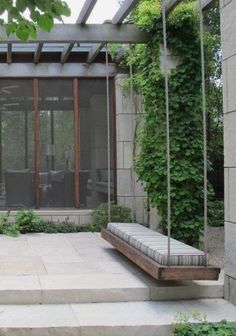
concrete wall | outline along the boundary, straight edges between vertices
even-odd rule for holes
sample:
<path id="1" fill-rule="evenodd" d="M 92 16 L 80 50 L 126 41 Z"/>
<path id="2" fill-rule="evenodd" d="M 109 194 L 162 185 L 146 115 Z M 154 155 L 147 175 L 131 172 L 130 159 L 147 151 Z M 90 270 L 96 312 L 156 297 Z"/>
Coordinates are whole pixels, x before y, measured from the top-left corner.
<path id="1" fill-rule="evenodd" d="M 136 221 L 140 223 L 147 223 L 148 216 L 147 215 L 147 197 L 140 182 L 138 182 L 136 174 L 132 174 L 132 165 L 133 151 L 135 151 L 134 144 L 134 136 L 136 124 L 136 120 L 135 113 L 142 113 L 142 105 L 140 96 L 135 96 L 135 107 L 133 109 L 130 94 L 130 90 L 125 89 L 123 85 L 126 75 L 117 75 L 115 80 L 116 92 L 116 114 L 117 136 L 117 198 L 118 204 L 134 209 Z M 133 199 L 134 194 L 134 201 Z"/>
<path id="2" fill-rule="evenodd" d="M 225 298 L 235 304 L 236 304 L 236 32 L 236 0 L 221 0 L 221 29 L 223 48 L 223 70 L 224 90 L 223 94 L 224 100 L 224 131 L 225 179 L 225 257 L 226 261 L 225 268 Z"/>

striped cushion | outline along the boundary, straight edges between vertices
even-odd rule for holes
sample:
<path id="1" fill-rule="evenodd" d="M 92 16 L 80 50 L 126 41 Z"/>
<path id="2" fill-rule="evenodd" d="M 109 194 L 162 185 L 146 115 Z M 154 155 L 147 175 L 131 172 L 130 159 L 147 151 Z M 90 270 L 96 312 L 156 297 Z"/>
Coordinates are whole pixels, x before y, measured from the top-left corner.
<path id="1" fill-rule="evenodd" d="M 153 231 L 139 224 L 129 223 L 109 223 L 107 227 L 108 230 L 135 248 L 151 258 L 157 262 L 162 265 L 167 265 L 168 259 L 168 238 L 160 233 Z M 171 238 L 170 241 L 170 265 L 175 266 L 203 266 L 205 261 L 204 253 L 196 248 L 190 246 Z"/>

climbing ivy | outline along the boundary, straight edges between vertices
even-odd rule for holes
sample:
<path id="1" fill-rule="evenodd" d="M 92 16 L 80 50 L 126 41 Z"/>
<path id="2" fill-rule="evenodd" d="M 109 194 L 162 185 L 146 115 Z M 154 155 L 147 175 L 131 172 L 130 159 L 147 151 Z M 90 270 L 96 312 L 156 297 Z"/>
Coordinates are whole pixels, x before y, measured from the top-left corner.
<path id="1" fill-rule="evenodd" d="M 195 1 L 187 1 L 180 5 L 169 15 L 167 23 L 167 31 L 168 47 L 172 55 L 176 55 L 175 59 L 177 66 L 172 68 L 169 73 L 170 112 L 171 164 L 171 226 L 172 236 L 178 239 L 194 245 L 198 244 L 201 235 L 203 224 L 203 149 L 201 83 L 201 70 L 199 24 L 199 15 Z M 140 149 L 135 161 L 135 168 L 139 178 L 144 184 L 151 205 L 157 208 L 162 218 L 162 228 L 166 229 L 167 216 L 166 141 L 165 101 L 164 78 L 161 53 L 162 37 L 161 9 L 159 0 L 143 0 L 130 18 L 143 29 L 149 32 L 151 38 L 146 45 L 138 45 L 133 48 L 132 54 L 127 52 L 122 65 L 133 64 L 134 69 L 133 82 L 135 87 L 142 92 L 145 111 L 137 139 Z M 206 58 L 210 59 L 212 50 L 209 46 L 206 50 Z M 210 71 L 211 66 L 205 68 Z"/>

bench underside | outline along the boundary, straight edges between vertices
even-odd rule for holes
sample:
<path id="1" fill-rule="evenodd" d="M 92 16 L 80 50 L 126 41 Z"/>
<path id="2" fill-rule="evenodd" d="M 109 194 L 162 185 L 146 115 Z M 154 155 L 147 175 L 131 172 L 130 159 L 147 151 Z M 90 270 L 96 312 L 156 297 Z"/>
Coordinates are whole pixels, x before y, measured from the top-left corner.
<path id="1" fill-rule="evenodd" d="M 212 266 L 167 266 L 161 265 L 124 241 L 106 229 L 103 229 L 101 233 L 102 238 L 109 242 L 112 245 L 119 251 L 133 262 L 142 269 L 153 277 L 158 280 L 218 280 L 220 271 L 220 268 Z"/>

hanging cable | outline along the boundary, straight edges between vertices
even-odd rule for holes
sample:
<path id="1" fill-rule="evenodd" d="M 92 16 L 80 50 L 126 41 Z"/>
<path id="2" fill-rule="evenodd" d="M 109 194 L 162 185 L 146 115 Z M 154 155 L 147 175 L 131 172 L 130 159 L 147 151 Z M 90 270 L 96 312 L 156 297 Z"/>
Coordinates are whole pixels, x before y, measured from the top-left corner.
<path id="1" fill-rule="evenodd" d="M 133 223 L 135 221 L 136 213 L 135 191 L 135 176 L 134 167 L 135 147 L 135 112 L 134 103 L 135 105 L 134 99 L 133 80 L 133 71 L 132 60 L 130 63 L 130 95 L 131 105 L 132 129 L 132 137 L 133 141 L 132 154 L 131 174 L 131 183 L 132 203 L 132 219 Z M 130 47 L 130 60 L 132 57 L 132 53 L 131 44 Z"/>
<path id="2" fill-rule="evenodd" d="M 203 1 L 199 0 L 199 4 L 200 18 L 200 36 L 201 58 L 201 66 L 202 88 L 202 106 L 203 128 L 203 149 L 204 171 L 204 243 L 205 263 L 206 267 L 207 265 L 207 260 L 208 248 L 207 244 L 208 240 L 208 218 L 207 214 L 208 202 L 207 179 L 207 129 L 206 106 L 206 97 L 205 74 L 205 67 L 204 44 L 204 31 L 203 27 L 204 27 L 203 19 L 202 2 Z"/>
<path id="3" fill-rule="evenodd" d="M 168 73 L 168 65 L 167 46 L 167 42 L 166 19 L 166 14 L 165 7 L 166 9 L 166 4 L 165 0 L 162 0 L 162 12 L 163 34 L 164 56 L 164 66 L 165 88 L 165 95 L 166 117 L 166 142 L 167 164 L 167 220 L 168 242 L 168 254 L 167 265 L 170 265 L 170 247 L 171 225 L 171 197 L 170 192 L 171 194 L 170 175 L 170 134 L 169 127 L 170 129 L 169 114 L 169 85 L 168 80 L 169 82 Z"/>
<path id="4" fill-rule="evenodd" d="M 107 113 L 107 154 L 108 174 L 108 222 L 112 221 L 111 220 L 111 150 L 110 131 L 110 94 L 109 75 L 109 68 L 108 55 L 108 51 L 107 42 L 106 44 L 106 93 Z"/>

